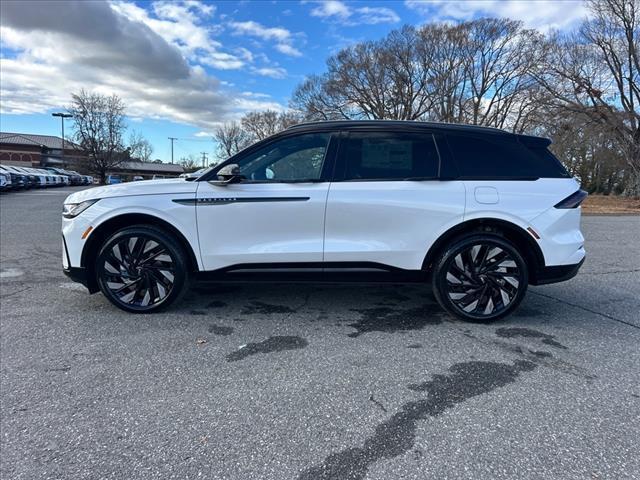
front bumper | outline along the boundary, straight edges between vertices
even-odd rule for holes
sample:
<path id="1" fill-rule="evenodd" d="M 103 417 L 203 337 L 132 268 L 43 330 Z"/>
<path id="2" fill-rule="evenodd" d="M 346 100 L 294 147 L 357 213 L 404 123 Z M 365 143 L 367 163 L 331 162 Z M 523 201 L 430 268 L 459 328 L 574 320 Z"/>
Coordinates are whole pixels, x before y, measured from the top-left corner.
<path id="1" fill-rule="evenodd" d="M 88 288 L 87 276 L 85 268 L 79 267 L 68 267 L 63 269 L 63 273 L 69 278 L 73 281 L 81 284 Z"/>
<path id="2" fill-rule="evenodd" d="M 73 281 L 81 284 L 86 287 L 91 294 L 95 293 L 99 290 L 94 282 L 89 281 L 86 269 L 83 267 L 74 267 L 70 266 L 69 256 L 66 241 L 63 234 L 63 273 Z"/>
<path id="3" fill-rule="evenodd" d="M 584 256 L 581 261 L 575 264 L 550 266 L 544 267 L 538 270 L 530 281 L 531 285 L 540 285 L 563 282 L 575 277 L 585 260 Z"/>

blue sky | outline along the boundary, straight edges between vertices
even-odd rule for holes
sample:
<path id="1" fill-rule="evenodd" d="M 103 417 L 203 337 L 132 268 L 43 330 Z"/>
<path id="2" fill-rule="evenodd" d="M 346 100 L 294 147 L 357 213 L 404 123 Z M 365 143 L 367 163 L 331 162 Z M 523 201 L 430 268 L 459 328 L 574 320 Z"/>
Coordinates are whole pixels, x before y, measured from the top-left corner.
<path id="1" fill-rule="evenodd" d="M 248 111 L 269 108 L 286 109 L 291 93 L 306 75 L 323 72 L 327 57 L 344 47 L 360 41 L 379 38 L 404 24 L 420 25 L 432 21 L 459 21 L 486 16 L 500 16 L 523 20 L 527 26 L 544 30 L 573 28 L 586 13 L 581 0 L 504 0 L 443 1 L 439 0 L 373 1 L 255 1 L 225 2 L 167 1 L 145 2 L 95 0 L 90 2 L 3 2 L 1 24 L 0 128 L 5 131 L 59 135 L 60 123 L 49 114 L 68 105 L 71 93 L 83 88 L 104 93 L 116 93 L 127 102 L 129 128 L 141 132 L 154 146 L 154 157 L 168 162 L 170 154 L 169 136 L 178 137 L 175 147 L 175 159 L 204 151 L 214 158 L 215 146 L 209 135 L 219 123 L 239 118 Z"/>

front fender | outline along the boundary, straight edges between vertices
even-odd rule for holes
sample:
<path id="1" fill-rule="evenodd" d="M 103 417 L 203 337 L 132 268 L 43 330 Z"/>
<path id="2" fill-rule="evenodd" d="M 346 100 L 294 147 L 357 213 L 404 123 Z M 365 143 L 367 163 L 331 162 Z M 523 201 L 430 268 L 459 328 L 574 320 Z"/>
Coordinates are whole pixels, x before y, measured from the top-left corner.
<path id="1" fill-rule="evenodd" d="M 197 263 L 198 268 L 202 269 L 196 224 L 195 205 L 186 205 L 174 202 L 173 199 L 192 199 L 194 194 L 173 194 L 169 196 L 161 195 L 148 195 L 133 197 L 108 198 L 102 199 L 74 219 L 63 219 L 62 232 L 68 247 L 70 267 L 82 267 L 83 250 L 95 235 L 103 233 L 104 225 L 120 217 L 132 215 L 152 217 L 168 224 L 180 233 L 188 244 Z M 83 239 L 82 237 L 91 226 L 90 233 Z M 141 223 L 132 216 L 132 223 Z"/>

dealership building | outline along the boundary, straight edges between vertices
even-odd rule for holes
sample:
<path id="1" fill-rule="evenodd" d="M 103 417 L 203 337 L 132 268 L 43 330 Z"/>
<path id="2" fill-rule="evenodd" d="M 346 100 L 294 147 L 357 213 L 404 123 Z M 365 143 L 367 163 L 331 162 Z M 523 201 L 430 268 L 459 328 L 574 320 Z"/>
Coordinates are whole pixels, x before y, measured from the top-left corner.
<path id="1" fill-rule="evenodd" d="M 37 167 L 62 167 L 72 169 L 84 174 L 91 174 L 87 167 L 88 159 L 85 153 L 75 144 L 67 140 L 64 141 L 64 152 L 62 138 L 57 136 L 16 133 L 0 132 L 0 164 L 14 166 Z M 127 161 L 107 173 L 113 175 L 120 175 L 124 181 L 130 180 L 135 176 L 141 176 L 146 179 L 162 177 L 175 177 L 184 172 L 182 166 L 175 164 L 168 164 L 157 161 L 153 162 Z"/>

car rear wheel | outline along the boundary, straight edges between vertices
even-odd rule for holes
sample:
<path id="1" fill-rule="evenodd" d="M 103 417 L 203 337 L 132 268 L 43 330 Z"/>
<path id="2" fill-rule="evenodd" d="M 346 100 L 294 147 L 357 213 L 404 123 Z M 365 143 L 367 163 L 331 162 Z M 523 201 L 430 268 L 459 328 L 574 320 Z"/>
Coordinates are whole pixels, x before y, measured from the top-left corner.
<path id="1" fill-rule="evenodd" d="M 525 295 L 528 284 L 528 269 L 523 257 L 512 243 L 501 237 L 493 235 L 479 234 L 461 239 L 442 253 L 435 264 L 433 275 L 433 289 L 435 297 L 441 306 L 450 313 L 466 321 L 488 322 L 508 315 L 519 305 Z"/>
<path id="2" fill-rule="evenodd" d="M 163 309 L 182 298 L 187 288 L 189 279 L 188 262 L 183 248 L 169 235 L 161 229 L 151 226 L 134 226 L 118 231 L 106 240 L 100 249 L 96 262 L 96 272 L 98 284 L 103 293 L 114 305 L 128 312 L 141 313 L 152 313 Z"/>

